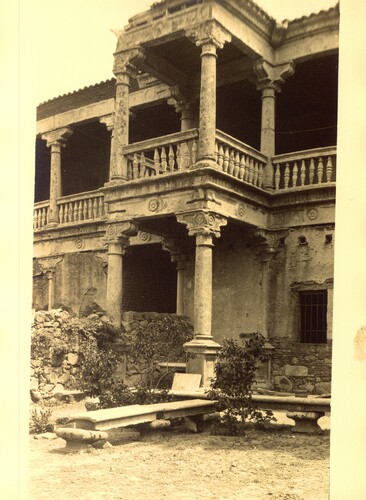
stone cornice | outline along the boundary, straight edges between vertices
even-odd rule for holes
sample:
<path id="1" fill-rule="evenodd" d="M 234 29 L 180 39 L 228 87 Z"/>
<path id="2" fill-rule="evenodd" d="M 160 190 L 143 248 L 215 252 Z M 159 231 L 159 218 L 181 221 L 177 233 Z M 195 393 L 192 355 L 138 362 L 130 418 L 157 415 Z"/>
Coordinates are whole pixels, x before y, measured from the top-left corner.
<path id="1" fill-rule="evenodd" d="M 221 233 L 220 228 L 227 224 L 227 218 L 220 214 L 211 211 L 197 210 L 198 211 L 184 212 L 175 215 L 178 222 L 186 225 L 190 236 L 203 235 L 211 235 L 217 237 L 219 237 Z"/>

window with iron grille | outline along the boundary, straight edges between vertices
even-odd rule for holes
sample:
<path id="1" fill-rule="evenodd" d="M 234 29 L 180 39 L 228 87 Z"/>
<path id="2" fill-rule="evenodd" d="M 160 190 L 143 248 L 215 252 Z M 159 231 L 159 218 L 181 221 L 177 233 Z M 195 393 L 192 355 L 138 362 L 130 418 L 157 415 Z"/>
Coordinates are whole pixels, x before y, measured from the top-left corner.
<path id="1" fill-rule="evenodd" d="M 300 302 L 300 341 L 303 343 L 327 343 L 327 290 L 318 290 L 316 291 L 305 291 L 299 292 Z"/>

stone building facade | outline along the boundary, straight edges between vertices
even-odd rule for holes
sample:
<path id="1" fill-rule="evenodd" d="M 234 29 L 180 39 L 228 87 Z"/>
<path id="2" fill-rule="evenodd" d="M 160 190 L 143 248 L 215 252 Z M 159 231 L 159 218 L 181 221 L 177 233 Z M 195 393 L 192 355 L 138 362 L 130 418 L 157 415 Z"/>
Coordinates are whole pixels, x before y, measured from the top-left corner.
<path id="1" fill-rule="evenodd" d="M 205 385 L 212 375 L 215 358 L 224 337 L 239 338 L 241 333 L 260 332 L 274 346 L 270 379 L 277 388 L 321 392 L 330 387 L 331 367 L 333 256 L 335 204 L 339 6 L 304 18 L 278 23 L 250 0 L 166 0 L 131 18 L 127 26 L 118 33 L 113 70 L 115 78 L 39 104 L 37 122 L 34 227 L 34 308 L 68 307 L 79 315 L 88 304 L 97 303 L 119 326 L 123 310 L 186 314 L 194 324 L 195 339 L 185 347 L 194 355 L 186 369 L 201 373 Z"/>

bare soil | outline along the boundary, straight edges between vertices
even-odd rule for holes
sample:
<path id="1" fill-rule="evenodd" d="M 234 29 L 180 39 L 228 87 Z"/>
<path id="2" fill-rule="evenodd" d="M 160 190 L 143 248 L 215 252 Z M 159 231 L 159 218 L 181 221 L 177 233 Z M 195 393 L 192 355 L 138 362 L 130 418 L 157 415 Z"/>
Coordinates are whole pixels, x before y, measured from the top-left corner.
<path id="1" fill-rule="evenodd" d="M 276 412 L 277 422 L 270 431 L 262 431 L 249 428 L 246 437 L 212 436 L 209 430 L 199 434 L 188 433 L 183 426 L 152 432 L 139 437 L 136 432 L 123 430 L 110 434 L 111 448 L 105 449 L 90 448 L 76 453 L 66 453 L 64 440 L 57 438 L 52 440 L 36 439 L 34 435 L 30 435 L 30 471 L 29 496 L 30 500 L 47 499 L 86 499 L 90 500 L 107 499 L 139 500 L 156 499 L 247 499 L 326 500 L 328 496 L 329 468 L 329 417 L 325 416 L 319 422 L 325 431 L 323 435 L 310 436 L 292 433 L 290 423 L 284 413 Z M 53 408 L 53 419 L 83 410 L 85 405 L 81 402 Z"/>

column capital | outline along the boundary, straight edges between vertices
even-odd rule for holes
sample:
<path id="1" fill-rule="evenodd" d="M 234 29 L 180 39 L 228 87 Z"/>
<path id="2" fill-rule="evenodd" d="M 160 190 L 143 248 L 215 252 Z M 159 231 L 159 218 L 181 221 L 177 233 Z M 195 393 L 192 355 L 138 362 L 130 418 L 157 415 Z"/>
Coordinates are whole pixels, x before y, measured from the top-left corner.
<path id="1" fill-rule="evenodd" d="M 169 87 L 170 96 L 172 96 L 167 99 L 167 104 L 175 107 L 175 108 L 177 112 L 181 112 L 184 108 L 189 106 L 188 98 L 186 89 L 178 85 L 174 85 Z"/>
<path id="2" fill-rule="evenodd" d="M 120 244 L 126 248 L 129 244 L 129 238 L 132 236 L 136 236 L 139 230 L 138 225 L 135 221 L 121 221 L 119 222 L 107 222 L 106 235 L 104 239 L 107 245 L 116 244 Z"/>
<path id="3" fill-rule="evenodd" d="M 279 250 L 280 240 L 284 240 L 288 236 L 289 232 L 288 230 L 275 231 L 258 228 L 254 231 L 253 237 L 256 247 L 256 253 L 259 257 L 262 262 L 267 262 L 271 261 L 273 257 L 275 257 Z"/>
<path id="4" fill-rule="evenodd" d="M 202 46 L 203 53 L 211 53 L 215 55 L 217 50 L 213 51 L 208 46 L 213 46 L 216 48 L 222 49 L 225 43 L 231 41 L 231 36 L 229 32 L 222 26 L 217 22 L 217 21 L 211 20 L 195 26 L 196 27 L 186 30 L 186 36 L 199 47 Z"/>
<path id="5" fill-rule="evenodd" d="M 221 232 L 220 227 L 227 225 L 227 218 L 214 212 L 201 210 L 199 211 L 195 211 L 176 214 L 177 221 L 186 225 L 190 236 L 201 236 L 220 237 Z M 201 244 L 205 244 L 202 241 Z"/>
<path id="6" fill-rule="evenodd" d="M 169 238 L 162 238 L 162 246 L 163 250 L 170 252 L 171 262 L 176 263 L 181 269 L 186 260 L 186 256 L 182 247 L 183 243 L 178 241 L 177 239 Z"/>
<path id="7" fill-rule="evenodd" d="M 68 137 L 72 135 L 73 132 L 71 128 L 67 127 L 63 127 L 65 128 L 56 129 L 45 133 L 41 135 L 41 138 L 46 141 L 47 141 L 47 147 L 50 147 L 54 145 L 59 146 L 64 146 L 66 141 Z"/>
<path id="8" fill-rule="evenodd" d="M 108 131 L 113 131 L 114 127 L 114 121 L 115 117 L 114 113 L 113 113 L 99 117 L 99 122 L 105 125 Z"/>
<path id="9" fill-rule="evenodd" d="M 258 78 L 258 82 L 257 89 L 260 90 L 272 89 L 277 92 L 280 92 L 281 86 L 284 82 L 286 78 L 293 75 L 295 70 L 295 63 L 291 61 L 286 62 L 279 65 L 274 65 L 263 59 L 254 64 L 253 68 Z"/>
<path id="10" fill-rule="evenodd" d="M 134 78 L 136 77 L 138 72 L 137 67 L 138 64 L 146 58 L 145 51 L 142 47 L 136 47 L 123 51 L 118 52 L 114 54 L 114 59 L 113 72 L 117 79 L 117 84 L 122 83 L 129 85 L 129 78 L 133 77 Z"/>
<path id="11" fill-rule="evenodd" d="M 55 256 L 51 256 L 45 257 L 38 259 L 38 262 L 40 266 L 43 273 L 53 273 L 57 264 L 63 261 L 64 257 L 64 255 L 59 255 Z"/>

